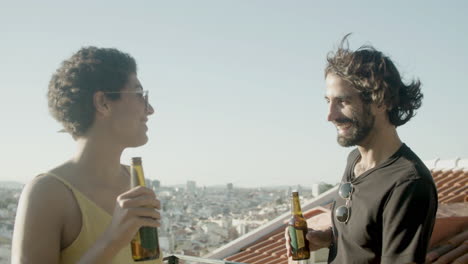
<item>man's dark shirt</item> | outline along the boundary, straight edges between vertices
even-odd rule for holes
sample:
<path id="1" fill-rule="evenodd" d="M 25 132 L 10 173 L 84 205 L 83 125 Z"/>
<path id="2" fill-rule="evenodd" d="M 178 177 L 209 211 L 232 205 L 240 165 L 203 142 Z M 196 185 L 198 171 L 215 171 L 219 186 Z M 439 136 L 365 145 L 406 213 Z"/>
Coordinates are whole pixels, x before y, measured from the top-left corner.
<path id="1" fill-rule="evenodd" d="M 346 203 L 337 193 L 333 207 L 332 218 L 334 236 L 334 242 L 330 248 L 329 263 L 339 264 L 354 263 L 360 264 L 365 263 L 424 263 L 428 245 L 433 228 L 438 203 L 436 188 L 430 172 L 420 159 L 403 143 L 398 151 L 387 160 L 376 167 L 365 172 L 358 177 L 354 177 L 354 167 L 360 157 L 360 152 L 356 149 L 350 153 L 342 182 L 352 182 L 354 189 L 351 198 L 351 207 L 350 217 L 347 223 L 342 223 L 337 220 L 334 214 L 334 209 Z"/>

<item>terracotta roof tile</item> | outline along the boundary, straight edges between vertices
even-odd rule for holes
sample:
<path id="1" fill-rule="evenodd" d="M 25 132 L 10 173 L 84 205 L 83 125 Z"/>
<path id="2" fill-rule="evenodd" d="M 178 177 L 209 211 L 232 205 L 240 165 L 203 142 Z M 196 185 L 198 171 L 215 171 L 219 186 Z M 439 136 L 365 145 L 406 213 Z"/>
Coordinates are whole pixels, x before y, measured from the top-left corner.
<path id="1" fill-rule="evenodd" d="M 468 191 L 468 185 L 460 186 L 455 185 L 455 187 L 459 187 L 457 188 L 450 193 L 451 194 L 455 195 L 462 194 L 468 194 L 467 189 Z"/>
<path id="2" fill-rule="evenodd" d="M 253 256 L 249 256 L 251 257 L 247 259 L 244 261 L 247 263 L 255 264 L 253 263 L 262 263 L 263 260 L 267 261 L 271 261 L 275 259 L 275 257 L 264 254 L 257 254 Z"/>
<path id="3" fill-rule="evenodd" d="M 266 253 L 271 252 L 271 249 L 275 249 L 277 245 L 274 245 L 278 242 L 271 242 L 270 244 L 266 245 L 265 245 L 262 247 L 256 250 L 256 252 L 260 253 L 260 252 L 262 253 Z"/>
<path id="4" fill-rule="evenodd" d="M 468 229 L 468 206 L 464 203 L 452 203 L 450 204 L 439 204 L 435 223 L 429 246 L 431 248 L 439 244 L 448 238 L 452 237 L 462 232 L 466 229 Z"/>
<path id="5" fill-rule="evenodd" d="M 432 263 L 438 259 L 441 256 L 451 251 L 454 247 L 453 245 L 445 244 L 447 245 L 442 245 L 437 247 L 433 249 L 427 254 L 426 255 L 426 263 Z"/>
<path id="6" fill-rule="evenodd" d="M 440 200 L 439 202 L 448 203 L 447 200 L 454 196 L 459 196 L 463 197 L 468 194 L 467 189 L 468 191 L 468 186 L 461 186 L 463 187 L 457 186 L 450 186 L 452 187 L 448 188 L 443 192 L 439 192 L 438 196 Z M 463 201 L 465 199 L 461 199 L 459 202 Z"/>
<path id="7" fill-rule="evenodd" d="M 242 251 L 238 253 L 233 255 L 226 258 L 225 259 L 225 260 L 230 261 L 242 262 L 246 259 L 248 258 L 249 254 L 251 254 L 251 252 L 249 251 Z"/>
<path id="8" fill-rule="evenodd" d="M 448 195 L 453 193 L 455 191 L 461 187 L 459 186 L 446 186 L 446 187 L 442 189 L 443 188 L 439 188 L 438 195 L 442 198 Z"/>
<path id="9" fill-rule="evenodd" d="M 468 197 L 468 193 L 467 195 L 466 192 L 462 192 L 464 193 L 454 194 L 450 194 L 446 195 L 439 199 L 439 202 L 442 203 L 452 203 L 467 202 Z"/>
<path id="10" fill-rule="evenodd" d="M 449 239 L 447 243 L 454 245 L 458 245 L 462 243 L 463 242 L 468 240 L 468 227 L 464 232 L 457 235 Z"/>
<path id="11" fill-rule="evenodd" d="M 453 261 L 464 256 L 464 255 L 468 253 L 468 223 L 465 216 L 465 222 L 460 224 L 464 225 L 462 232 L 453 233 L 454 230 L 448 231 L 453 234 L 444 239 L 442 243 L 438 243 L 436 246 L 432 246 L 431 249 L 426 256 L 426 263 L 455 263 L 451 261 Z M 456 224 L 457 218 L 452 218 L 453 221 L 449 221 L 443 225 L 436 224 L 433 236 L 440 232 L 442 228 L 446 228 Z"/>
<path id="12" fill-rule="evenodd" d="M 462 256 L 468 252 L 468 240 L 467 242 L 462 244 L 457 247 L 454 248 L 445 254 L 441 256 L 434 262 L 432 263 L 442 264 L 449 263 L 453 263 L 453 261 Z"/>
<path id="13" fill-rule="evenodd" d="M 456 171 L 458 172 L 454 172 L 447 177 L 446 176 L 446 181 L 438 181 L 437 187 L 448 186 L 453 186 L 457 184 L 457 182 L 460 186 L 463 180 L 468 178 L 462 171 Z"/>
<path id="14" fill-rule="evenodd" d="M 440 170 L 436 170 L 432 169 L 431 171 L 432 175 L 435 180 L 441 177 L 442 173 L 442 171 Z"/>
<path id="15" fill-rule="evenodd" d="M 235 260 L 233 261 L 238 262 L 242 261 L 244 263 L 252 263 L 259 260 L 260 259 L 267 257 L 257 253 L 253 255 L 251 254 L 247 256 L 247 258 L 242 259 L 244 260 Z"/>
<path id="16" fill-rule="evenodd" d="M 273 256 L 278 257 L 284 254 L 286 254 L 285 246 L 284 246 L 285 241 L 284 240 L 274 244 L 276 245 L 269 250 L 265 251 L 265 253 L 270 254 Z"/>
<path id="17" fill-rule="evenodd" d="M 270 248 L 271 245 L 275 243 L 282 242 L 284 243 L 284 237 L 283 233 L 284 231 L 284 227 L 283 229 L 279 229 L 273 233 L 270 237 L 262 238 L 264 239 L 259 239 L 260 242 L 251 247 L 248 248 L 249 251 L 259 252 L 260 251 L 262 252 Z"/>
<path id="18" fill-rule="evenodd" d="M 439 187 L 447 185 L 446 183 L 450 182 L 453 178 L 456 178 L 456 174 L 454 174 L 452 170 L 448 170 L 444 171 L 436 178 L 433 179 L 436 181 L 436 185 L 439 189 Z"/>
<path id="19" fill-rule="evenodd" d="M 269 262 L 277 259 L 282 255 L 286 255 L 286 250 L 284 245 L 285 241 L 284 236 L 284 227 L 275 232 L 275 234 L 259 243 L 255 244 L 252 246 L 247 248 L 245 252 L 249 253 L 241 257 L 244 260 L 234 258 L 230 258 L 227 260 L 241 262 L 252 263 L 256 260 L 255 256 L 263 255 L 262 259 Z M 267 257 L 270 257 L 271 255 L 272 259 L 268 261 Z M 284 260 L 288 260 L 285 257 Z"/>
<path id="20" fill-rule="evenodd" d="M 440 203 L 451 203 L 468 201 L 468 168 L 455 168 L 453 169 L 435 169 L 431 170 L 438 192 L 438 198 Z"/>
<path id="21" fill-rule="evenodd" d="M 265 264 L 282 264 L 288 261 L 287 257 L 284 255 L 280 256 L 282 257 L 277 257 L 273 260 L 268 262 L 269 261 L 262 263 Z"/>
<path id="22" fill-rule="evenodd" d="M 464 264 L 468 263 L 468 253 L 466 253 L 452 262 L 454 263 L 452 264 Z"/>

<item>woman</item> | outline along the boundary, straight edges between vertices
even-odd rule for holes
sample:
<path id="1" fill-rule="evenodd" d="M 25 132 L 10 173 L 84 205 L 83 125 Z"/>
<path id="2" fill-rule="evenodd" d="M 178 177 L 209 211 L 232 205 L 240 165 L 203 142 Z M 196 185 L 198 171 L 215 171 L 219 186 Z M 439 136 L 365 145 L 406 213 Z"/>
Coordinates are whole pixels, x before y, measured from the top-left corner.
<path id="1" fill-rule="evenodd" d="M 124 148 L 144 145 L 148 140 L 146 122 L 154 110 L 148 102 L 148 92 L 144 91 L 137 77 L 136 61 L 129 55 L 114 49 L 88 47 L 81 49 L 69 59 L 64 61 L 50 81 L 48 95 L 49 110 L 77 142 L 77 151 L 68 161 L 35 178 L 25 186 L 18 206 L 12 245 L 12 263 L 126 263 L 133 263 L 129 245 L 140 226 L 158 227 L 160 216 L 156 209 L 160 209 L 160 204 L 152 190 L 144 187 L 130 188 L 130 179 L 128 169 L 119 163 Z M 161 263 L 161 256 L 159 260 L 148 261 L 143 263 Z"/>

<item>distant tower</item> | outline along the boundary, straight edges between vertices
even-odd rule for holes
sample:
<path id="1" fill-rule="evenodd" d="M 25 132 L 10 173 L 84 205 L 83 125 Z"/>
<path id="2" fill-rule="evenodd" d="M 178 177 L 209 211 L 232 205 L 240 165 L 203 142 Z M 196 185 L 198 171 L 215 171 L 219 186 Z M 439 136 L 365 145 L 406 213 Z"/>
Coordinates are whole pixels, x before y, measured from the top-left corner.
<path id="1" fill-rule="evenodd" d="M 153 180 L 152 182 L 153 186 L 155 189 L 159 189 L 161 185 L 159 180 Z"/>
<path id="2" fill-rule="evenodd" d="M 312 186 L 312 193 L 314 197 L 316 197 L 321 194 L 327 191 L 332 188 L 334 187 L 332 186 L 334 185 L 323 182 L 319 182 L 321 183 L 314 183 Z"/>
<path id="3" fill-rule="evenodd" d="M 313 197 L 317 197 L 320 193 L 320 184 L 318 183 L 313 183 L 312 186 L 312 195 Z"/>
<path id="4" fill-rule="evenodd" d="M 245 223 L 241 223 L 237 226 L 236 230 L 237 228 L 237 231 L 239 234 L 241 236 L 247 233 L 247 227 Z"/>
<path id="5" fill-rule="evenodd" d="M 196 189 L 196 182 L 194 181 L 187 181 L 186 185 L 186 189 L 188 191 L 186 192 L 195 193 Z"/>
<path id="6" fill-rule="evenodd" d="M 232 183 L 228 183 L 227 186 L 227 190 L 226 194 L 228 199 L 231 198 L 233 191 L 233 185 Z"/>
<path id="7" fill-rule="evenodd" d="M 153 182 L 149 179 L 145 179 L 146 188 L 147 186 L 148 188 L 153 189 L 154 185 L 153 187 Z"/>

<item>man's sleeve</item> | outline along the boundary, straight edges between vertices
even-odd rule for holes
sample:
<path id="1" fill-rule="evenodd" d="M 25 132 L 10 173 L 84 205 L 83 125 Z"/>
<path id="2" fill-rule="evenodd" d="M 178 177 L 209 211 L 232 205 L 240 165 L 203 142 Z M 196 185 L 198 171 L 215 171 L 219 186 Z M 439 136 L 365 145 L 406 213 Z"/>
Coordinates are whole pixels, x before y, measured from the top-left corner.
<path id="1" fill-rule="evenodd" d="M 424 263 L 428 245 L 433 229 L 437 207 L 437 199 L 435 190 L 433 185 L 429 182 L 418 179 L 405 181 L 394 188 L 387 201 L 383 213 L 383 220 L 382 263 L 409 263 L 413 262 L 420 263 Z"/>

